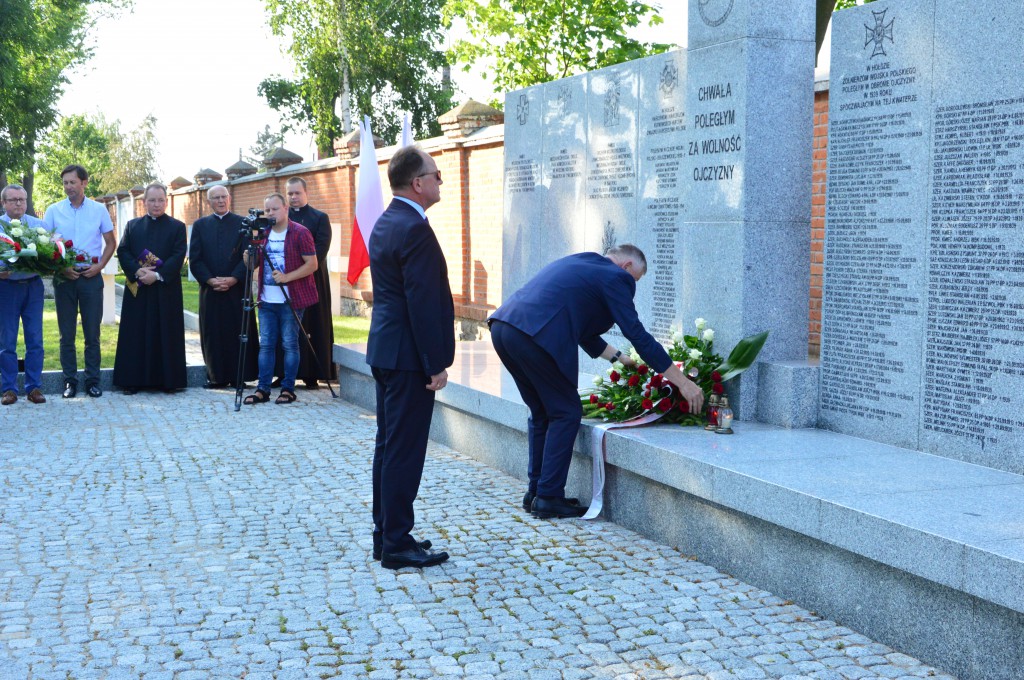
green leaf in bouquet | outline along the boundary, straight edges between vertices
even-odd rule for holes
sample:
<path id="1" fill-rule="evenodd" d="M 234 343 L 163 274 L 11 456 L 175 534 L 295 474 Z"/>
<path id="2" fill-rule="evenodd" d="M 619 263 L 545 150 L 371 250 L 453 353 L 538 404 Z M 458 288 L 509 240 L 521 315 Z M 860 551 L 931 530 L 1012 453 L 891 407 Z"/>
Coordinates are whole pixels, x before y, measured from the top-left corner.
<path id="1" fill-rule="evenodd" d="M 762 348 L 769 334 L 769 330 L 747 337 L 739 342 L 719 369 L 724 382 L 740 374 L 752 365 Z"/>

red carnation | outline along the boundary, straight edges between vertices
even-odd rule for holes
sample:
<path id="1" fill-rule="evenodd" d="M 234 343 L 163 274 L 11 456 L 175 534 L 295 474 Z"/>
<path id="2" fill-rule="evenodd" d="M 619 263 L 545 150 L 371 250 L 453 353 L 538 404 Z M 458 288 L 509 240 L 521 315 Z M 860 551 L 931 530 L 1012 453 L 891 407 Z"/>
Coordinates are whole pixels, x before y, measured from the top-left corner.
<path id="1" fill-rule="evenodd" d="M 720 395 L 724 393 L 724 389 L 723 385 L 719 382 L 715 382 L 712 386 L 712 391 L 716 394 Z"/>
<path id="2" fill-rule="evenodd" d="M 64 241 L 64 244 L 66 248 L 72 248 L 73 246 L 73 241 L 69 239 Z"/>
<path id="3" fill-rule="evenodd" d="M 91 260 L 92 263 L 94 264 L 98 264 L 98 256 L 93 256 Z"/>
<path id="4" fill-rule="evenodd" d="M 22 249 L 20 243 L 15 242 L 14 245 L 14 249 L 15 253 L 19 253 Z"/>
<path id="5" fill-rule="evenodd" d="M 658 402 L 658 408 L 662 413 L 669 411 L 674 406 L 670 398 L 665 398 Z"/>
<path id="6" fill-rule="evenodd" d="M 653 407 L 653 402 L 649 399 L 644 399 L 641 405 L 643 410 L 651 410 Z"/>
<path id="7" fill-rule="evenodd" d="M 656 374 L 651 378 L 650 383 L 652 387 L 660 387 L 663 383 L 663 376 L 659 374 Z"/>
<path id="8" fill-rule="evenodd" d="M 689 413 L 689 403 L 685 400 L 681 400 L 678 404 L 678 410 L 683 413 Z"/>
<path id="9" fill-rule="evenodd" d="M 86 258 L 84 254 L 80 254 L 75 257 L 76 262 L 84 262 Z"/>
<path id="10" fill-rule="evenodd" d="M 590 397 L 590 404 L 594 404 L 598 403 L 599 400 L 597 395 L 595 394 L 591 394 Z"/>
<path id="11" fill-rule="evenodd" d="M 722 378 L 721 374 L 717 371 L 713 371 L 711 375 L 712 380 L 716 383 L 720 383 L 722 380 Z"/>
<path id="12" fill-rule="evenodd" d="M 606 410 L 611 411 L 615 410 L 615 404 L 611 402 L 608 402 L 605 406 Z"/>
<path id="13" fill-rule="evenodd" d="M 621 377 L 619 373 L 615 371 L 612 371 L 609 376 L 609 379 L 613 382 L 617 382 L 620 378 Z"/>
<path id="14" fill-rule="evenodd" d="M 638 385 L 640 380 L 639 375 L 634 375 L 629 378 L 627 382 L 630 387 L 634 387 Z"/>
<path id="15" fill-rule="evenodd" d="M 642 364 L 638 366 L 637 371 L 639 374 L 644 375 L 648 373 L 649 369 L 648 365 Z"/>

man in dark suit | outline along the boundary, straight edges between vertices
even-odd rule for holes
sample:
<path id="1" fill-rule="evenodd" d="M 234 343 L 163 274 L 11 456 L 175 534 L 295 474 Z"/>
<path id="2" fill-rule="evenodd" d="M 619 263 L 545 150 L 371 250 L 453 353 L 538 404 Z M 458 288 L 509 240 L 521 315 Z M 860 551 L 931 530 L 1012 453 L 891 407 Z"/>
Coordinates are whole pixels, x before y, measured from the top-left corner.
<path id="1" fill-rule="evenodd" d="M 522 288 L 514 293 L 489 319 L 492 342 L 503 364 L 512 376 L 531 414 L 528 425 L 529 448 L 528 487 L 522 506 L 538 518 L 579 517 L 586 513 L 575 499 L 565 499 L 565 487 L 575 440 L 583 410 L 577 389 L 579 372 L 577 344 L 589 355 L 632 366 L 636 362 L 600 337 L 615 323 L 647 364 L 673 384 L 688 402 L 692 413 L 701 411 L 704 393 L 675 366 L 662 346 L 642 327 L 633 300 L 637 283 L 648 268 L 644 254 L 634 245 L 625 244 L 609 249 L 604 256 L 593 253 L 574 254 L 549 264 Z"/>
<path id="2" fill-rule="evenodd" d="M 448 559 L 448 552 L 433 552 L 429 541 L 418 542 L 411 534 L 414 524 L 413 504 L 417 494 L 424 464 L 435 393 L 447 384 L 447 370 L 454 360 L 454 309 L 445 258 L 424 211 L 440 200 L 441 175 L 433 158 L 412 145 L 397 152 L 388 165 L 388 178 L 395 198 L 375 224 L 368 243 L 373 286 L 373 308 L 366 358 L 376 382 L 377 432 L 373 466 L 374 557 L 386 568 L 423 567 L 440 564 Z"/>
<path id="3" fill-rule="evenodd" d="M 241 318 L 246 270 L 242 258 L 245 246 L 239 236 L 239 231 L 242 227 L 242 218 L 231 212 L 231 197 L 226 186 L 216 185 L 207 190 L 206 196 L 213 213 L 195 221 L 191 229 L 189 256 L 189 268 L 200 285 L 199 300 L 199 320 L 201 347 L 207 374 L 206 388 L 221 388 L 239 381 L 238 371 L 242 329 Z M 255 316 L 250 314 L 245 332 L 248 336 L 245 361 L 240 379 L 242 383 L 258 376 L 257 359 L 259 351 Z"/>

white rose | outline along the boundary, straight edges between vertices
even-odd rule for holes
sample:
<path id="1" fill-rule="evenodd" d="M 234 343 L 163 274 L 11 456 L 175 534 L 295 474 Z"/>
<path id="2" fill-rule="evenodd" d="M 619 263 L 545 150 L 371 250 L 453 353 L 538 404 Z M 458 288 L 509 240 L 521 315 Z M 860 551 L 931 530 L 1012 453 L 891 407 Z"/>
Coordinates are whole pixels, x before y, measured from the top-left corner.
<path id="1" fill-rule="evenodd" d="M 11 227 L 13 227 L 18 228 L 22 226 L 20 219 L 12 219 L 9 223 Z"/>
<path id="2" fill-rule="evenodd" d="M 629 352 L 629 356 L 633 359 L 633 361 L 637 363 L 641 363 L 642 359 L 639 354 L 634 348 L 630 348 Z"/>
<path id="3" fill-rule="evenodd" d="M 43 245 L 44 245 L 50 242 L 49 238 L 45 236 L 39 236 L 37 239 L 38 244 Z"/>
<path id="4" fill-rule="evenodd" d="M 690 359 L 696 361 L 702 359 L 702 352 L 698 349 L 689 349 L 689 355 Z"/>
<path id="5" fill-rule="evenodd" d="M 705 319 L 701 318 L 697 318 L 695 321 L 695 325 L 698 331 L 702 331 L 705 327 L 707 323 Z"/>
<path id="6" fill-rule="evenodd" d="M 23 235 L 23 231 L 21 228 L 13 226 L 14 222 L 12 220 L 12 227 L 10 230 L 10 235 L 14 237 L 20 237 Z"/>
<path id="7" fill-rule="evenodd" d="M 37 234 L 42 235 L 47 233 L 46 229 L 45 229 L 41 227 L 37 227 L 35 230 Z"/>
<path id="8" fill-rule="evenodd" d="M 619 361 L 617 361 L 612 364 L 612 369 L 618 372 L 620 372 L 624 370 L 625 366 Z"/>
<path id="9" fill-rule="evenodd" d="M 603 376 L 599 375 L 595 375 L 593 382 L 595 386 L 601 386 L 603 383 Z"/>
<path id="10" fill-rule="evenodd" d="M 628 381 L 624 378 L 620 378 L 617 382 L 616 384 L 620 386 L 626 386 Z"/>
<path id="11" fill-rule="evenodd" d="M 683 344 L 685 338 L 683 333 L 679 331 L 672 334 L 672 340 L 674 344 Z"/>
<path id="12" fill-rule="evenodd" d="M 704 341 L 708 342 L 712 342 L 714 339 L 715 333 L 713 329 L 708 328 L 704 330 L 702 336 Z"/>

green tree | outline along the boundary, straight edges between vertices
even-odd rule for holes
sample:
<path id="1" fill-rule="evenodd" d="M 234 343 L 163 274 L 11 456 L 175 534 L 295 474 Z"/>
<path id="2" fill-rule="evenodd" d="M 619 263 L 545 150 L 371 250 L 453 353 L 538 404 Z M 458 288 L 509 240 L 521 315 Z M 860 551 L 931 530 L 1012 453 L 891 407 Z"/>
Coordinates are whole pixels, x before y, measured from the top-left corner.
<path id="1" fill-rule="evenodd" d="M 333 155 L 333 139 L 349 131 L 359 114 L 373 115 L 375 134 L 389 139 L 400 130 L 399 111 L 411 111 L 414 134 L 433 135 L 441 132 L 435 119 L 451 106 L 451 93 L 442 80 L 440 71 L 446 64 L 444 53 L 436 47 L 442 43 L 440 8 L 443 0 L 424 0 L 414 3 L 397 3 L 392 0 L 265 0 L 273 33 L 288 41 L 286 52 L 296 61 L 296 78 L 269 78 L 260 83 L 259 92 L 280 115 L 286 129 L 311 129 L 322 157 Z M 336 103 L 342 116 L 335 114 Z"/>
<path id="2" fill-rule="evenodd" d="M 64 195 L 60 174 L 63 168 L 73 163 L 85 166 L 91 175 L 86 194 L 93 197 L 128 189 L 137 184 L 144 185 L 156 180 L 156 120 L 151 114 L 135 129 L 125 134 L 120 131 L 120 121 L 108 122 L 101 114 L 65 116 L 41 141 L 37 161 L 38 180 L 35 189 L 37 202 L 43 207 L 63 199 Z"/>
<path id="3" fill-rule="evenodd" d="M 89 58 L 92 49 L 86 43 L 86 34 L 100 15 L 99 9 L 124 6 L 128 0 L 0 0 L 0 96 L 0 181 L 6 183 L 7 177 L 21 175 L 23 184 L 29 192 L 31 211 L 34 179 L 33 161 L 40 135 L 56 121 L 56 104 L 63 91 L 69 70 Z"/>
<path id="4" fill-rule="evenodd" d="M 629 30 L 645 23 L 652 26 L 663 23 L 654 6 L 638 0 L 601 0 L 574 3 L 548 0 L 447 0 L 442 14 L 448 27 L 457 17 L 465 21 L 470 38 L 455 42 L 448 53 L 452 62 L 463 64 L 463 70 L 479 70 L 482 63 L 491 63 L 491 71 L 481 73 L 499 90 L 509 90 L 549 81 L 667 51 L 672 45 L 664 43 L 644 43 L 628 37 Z"/>

